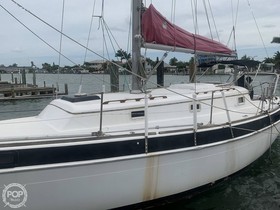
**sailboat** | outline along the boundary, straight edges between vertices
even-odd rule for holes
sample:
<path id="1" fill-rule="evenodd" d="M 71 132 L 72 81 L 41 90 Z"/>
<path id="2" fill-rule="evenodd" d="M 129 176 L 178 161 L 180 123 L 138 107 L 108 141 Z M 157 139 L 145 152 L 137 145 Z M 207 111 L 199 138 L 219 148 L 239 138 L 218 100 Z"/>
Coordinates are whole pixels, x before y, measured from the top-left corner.
<path id="1" fill-rule="evenodd" d="M 73 97 L 67 96 L 52 101 L 38 116 L 0 121 L 0 185 L 2 190 L 3 206 L 18 207 L 25 206 L 29 209 L 110 209 L 144 203 L 195 190 L 226 178 L 250 165 L 269 149 L 277 137 L 280 126 L 280 117 L 279 98 L 275 95 L 278 79 L 278 75 L 266 93 L 257 99 L 250 97 L 248 89 L 230 84 L 215 84 L 201 83 L 179 84 L 153 89 L 141 88 L 138 75 L 138 70 L 141 65 L 141 46 L 194 53 L 208 54 L 212 53 L 230 57 L 234 52 L 222 44 L 207 38 L 189 33 L 166 20 L 152 5 L 148 8 L 142 8 L 142 0 L 133 0 L 133 54 L 133 80 L 132 91 L 121 93 L 102 93 Z"/>

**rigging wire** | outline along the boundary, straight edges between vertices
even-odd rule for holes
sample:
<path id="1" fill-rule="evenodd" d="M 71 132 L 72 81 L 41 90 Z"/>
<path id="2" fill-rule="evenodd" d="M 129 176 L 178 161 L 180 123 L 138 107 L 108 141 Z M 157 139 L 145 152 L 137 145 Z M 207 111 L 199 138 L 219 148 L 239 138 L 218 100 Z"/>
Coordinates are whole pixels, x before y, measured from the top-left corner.
<path id="1" fill-rule="evenodd" d="M 213 22 L 215 29 L 217 37 L 217 38 L 219 41 L 220 43 L 220 39 L 216 24 L 216 22 L 213 14 L 211 5 L 209 0 L 208 0 L 208 4 L 210 11 Z"/>
<path id="2" fill-rule="evenodd" d="M 206 4 L 205 0 L 203 0 L 203 3 L 205 11 L 206 16 L 209 29 L 211 37 L 212 41 L 213 40 L 213 36 L 211 28 L 211 26 L 209 18 Z"/>
<path id="3" fill-rule="evenodd" d="M 59 53 L 60 51 L 59 55 L 59 59 L 58 63 L 59 67 L 58 69 L 58 73 L 61 73 L 59 72 L 60 68 L 59 70 L 61 64 L 61 60 L 62 44 L 63 38 L 62 33 L 61 34 L 60 32 L 60 38 Z M 61 32 L 62 32 L 63 31 L 64 19 L 65 2 L 65 1 L 66 0 L 63 0 L 62 10 L 61 19 L 61 29 L 60 27 Z"/>
<path id="4" fill-rule="evenodd" d="M 10 0 L 14 3 L 21 8 L 34 17 L 46 25 L 54 30 L 59 33 L 62 33 L 63 36 L 67 38 L 81 47 L 86 49 L 90 52 L 107 61 L 119 67 L 119 68 L 123 68 L 120 65 L 106 58 L 102 55 L 92 50 L 79 42 L 73 38 L 63 32 L 62 32 L 53 26 L 42 19 L 38 16 L 33 13 L 14 0 Z M 141 79 L 143 79 L 145 78 L 141 76 L 126 69 L 124 69 L 128 72 L 129 72 L 134 75 Z M 37 34 L 36 36 L 41 40 L 42 40 Z M 30 31 L 34 34 L 35 34 L 31 29 Z M 8 14 L 10 14 L 14 17 L 11 13 Z M 59 52 L 57 49 L 56 52 Z M 3 6 L 0 7 L 4 8 Z M 46 43 L 46 41 L 43 42 Z M 71 61 L 72 63 L 74 62 L 72 61 Z M 17 20 L 20 22 L 18 19 Z M 49 43 L 48 45 L 50 46 Z M 68 57 L 67 59 L 69 60 Z M 53 47 L 52 49 L 54 49 Z"/>
<path id="5" fill-rule="evenodd" d="M 93 22 L 93 18 L 95 17 L 94 14 L 95 10 L 96 0 L 94 0 L 92 11 L 91 19 L 90 24 L 88 35 L 86 46 L 88 49 L 89 44 L 89 40 L 90 40 L 91 33 Z M 86 61 L 87 55 L 88 50 L 86 49 L 85 48 L 84 62 Z"/>
<path id="6" fill-rule="evenodd" d="M 128 32 L 127 43 L 127 52 L 133 53 L 132 52 L 132 45 L 131 41 L 132 33 L 132 5 L 131 3 L 130 15 L 128 28 L 129 28 Z M 129 84 L 132 83 L 132 77 L 129 82 L 125 73 L 124 75 L 124 85 L 127 84 L 129 88 Z M 127 62 L 129 66 L 130 69 L 132 69 L 129 62 Z M 145 7 L 146 5 L 146 0 L 145 1 Z"/>
<path id="7" fill-rule="evenodd" d="M 174 50 L 175 52 L 176 44 L 176 35 L 177 27 L 175 27 L 175 12 L 176 0 L 172 0 L 171 13 L 171 20 L 174 25 L 173 29 L 174 27 L 173 33 L 174 43 L 173 47 L 174 45 Z"/>
<path id="8" fill-rule="evenodd" d="M 45 44 L 49 47 L 56 52 L 61 54 L 61 56 L 70 62 L 74 65 L 78 65 L 78 64 L 69 58 L 61 52 L 51 45 L 45 40 L 42 38 L 31 29 L 25 24 L 21 21 L 8 10 L 2 5 L 0 3 L 0 7 L 5 11 L 18 22 L 30 32 Z M 104 82 L 104 80 L 100 79 L 97 77 L 95 78 L 98 80 Z M 87 49 L 91 52 L 92 52 L 96 54 L 96 53 L 91 50 L 88 47 Z M 60 32 L 58 31 L 60 30 L 56 29 L 57 32 Z M 107 82 L 105 83 L 109 84 L 111 83 Z M 82 45 L 80 44 L 80 46 L 84 46 Z M 98 53 L 97 55 L 99 55 Z"/>
<path id="9" fill-rule="evenodd" d="M 236 30 L 238 17 L 239 7 L 239 0 L 237 1 L 236 14 L 235 19 L 233 27 L 234 27 L 233 30 L 233 38 L 234 50 L 236 51 L 237 50 L 236 43 Z"/>
<path id="10" fill-rule="evenodd" d="M 61 31 L 61 37 L 62 35 L 62 29 Z M 59 51 L 60 53 L 61 55 L 61 50 Z M 88 49 L 88 46 L 87 47 Z M 186 96 L 185 95 L 185 97 L 186 97 Z"/>
<path id="11" fill-rule="evenodd" d="M 251 13 L 257 28 L 260 38 L 266 53 L 267 57 L 269 57 L 268 52 L 266 47 L 261 33 L 256 19 L 253 11 L 249 0 L 247 0 L 248 5 L 250 9 Z"/>
<path id="12" fill-rule="evenodd" d="M 191 2 L 192 12 L 193 22 L 195 33 L 195 35 L 199 33 L 198 28 L 198 21 L 197 16 L 198 18 L 197 11 L 197 0 L 192 0 Z M 196 49 L 196 45 L 194 47 L 193 66 L 191 67 L 194 68 L 194 69 L 191 76 L 190 81 L 193 81 L 195 78 L 196 73 L 197 69 L 197 58 Z M 194 42 L 194 44 L 196 44 L 195 36 L 193 36 Z M 194 83 L 195 85 L 195 91 L 196 89 L 196 82 Z"/>
<path id="13" fill-rule="evenodd" d="M 104 0 L 102 0 L 101 13 L 101 19 L 100 19 L 102 31 L 103 40 L 102 51 L 102 56 L 105 57 L 104 54 L 104 49 L 105 47 L 107 51 L 107 45 L 105 37 L 104 26 L 103 22 L 104 12 Z M 103 73 L 103 88 L 104 86 L 105 76 Z M 108 58 L 109 60 L 109 57 Z"/>
<path id="14" fill-rule="evenodd" d="M 197 0 L 191 0 L 192 16 L 195 34 L 198 34 L 199 33 L 198 26 L 197 11 Z"/>
<path id="15" fill-rule="evenodd" d="M 117 51 L 116 48 L 114 46 L 115 44 L 120 51 L 118 52 L 121 52 L 123 57 L 125 58 L 127 65 L 129 69 L 132 69 L 131 65 L 128 59 L 125 55 L 123 51 L 122 51 L 120 46 L 115 38 L 115 37 L 104 19 L 102 19 L 102 23 L 105 27 L 105 29 L 107 33 L 108 38 L 110 42 L 114 52 L 116 55 Z M 125 76 L 125 81 L 128 85 L 127 79 L 126 81 L 126 74 Z M 109 52 L 107 48 L 108 55 L 109 57 Z M 119 58 L 117 56 L 117 58 L 119 62 Z M 117 74 L 113 71 L 113 72 L 115 75 Z"/>
<path id="16" fill-rule="evenodd" d="M 176 4 L 176 0 L 172 0 L 171 13 L 171 21 L 174 25 L 175 23 L 175 12 L 176 12 L 175 8 Z"/>
<path id="17" fill-rule="evenodd" d="M 60 37 L 59 52 L 60 52 L 59 54 L 58 63 L 58 67 L 57 82 L 56 97 L 57 99 L 58 95 L 59 89 L 58 85 L 60 73 L 61 59 L 62 46 L 62 42 L 63 38 L 62 33 L 60 33 Z M 60 30 L 61 32 L 63 31 L 64 19 L 64 14 L 65 4 L 65 0 L 63 0 L 62 8 L 61 21 L 61 26 Z"/>
<path id="18" fill-rule="evenodd" d="M 90 49 L 83 45 L 73 38 L 72 38 L 64 33 L 65 32 L 62 32 L 50 24 L 45 21 L 41 18 L 33 13 L 29 10 L 24 7 L 20 4 L 15 1 L 16 0 L 10 0 L 14 3 L 19 7 L 21 8 L 34 17 L 40 21 L 54 30 L 60 34 L 60 33 L 67 38 L 75 43 L 81 47 L 85 48 L 89 51 L 97 55 L 98 56 L 102 57 L 101 55 Z M 9 10 L 5 9 L 1 4 L 1 7 L 17 20 L 23 25 L 25 25 L 22 22 L 13 15 L 11 15 L 13 14 L 7 11 Z M 33 31 L 31 31 L 34 35 L 35 35 Z M 59 52 L 58 50 L 57 52 Z"/>
<path id="19" fill-rule="evenodd" d="M 8 10 L 1 4 L 0 3 L 0 7 L 5 11 L 18 22 L 23 26 L 30 32 L 34 35 L 44 43 L 56 52 L 62 55 L 62 56 L 73 64 L 77 64 L 71 60 L 66 56 L 58 50 L 43 39 L 37 34 L 33 31 L 25 24 L 16 17 Z"/>
<path id="20" fill-rule="evenodd" d="M 57 29 L 52 26 L 41 19 L 29 11 L 27 10 L 19 4 L 17 3 L 13 0 L 10 1 L 12 1 L 20 7 L 27 11 L 29 13 L 37 18 L 42 21 L 50 27 L 59 32 Z M 65 36 L 74 42 L 83 47 L 87 49 L 93 53 L 101 57 L 102 57 L 102 56 L 91 50 L 87 47 L 84 46 L 75 40 L 63 33 L 64 37 Z M 140 79 L 144 79 L 144 78 L 138 75 L 138 76 Z M 197 5 L 197 1 L 195 1 L 195 5 Z M 196 9 L 195 10 L 196 12 Z M 104 56 L 103 57 L 104 59 Z"/>
<path id="21" fill-rule="evenodd" d="M 232 29 L 230 33 L 229 38 L 227 42 L 227 44 L 228 46 L 230 42 L 232 37 L 233 37 L 233 48 L 235 52 L 237 48 L 236 45 L 236 29 L 238 17 L 239 7 L 239 2 L 241 1 L 237 0 L 236 8 L 236 12 L 235 12 L 233 2 L 233 0 L 231 0 L 231 4 L 232 16 Z M 235 13 L 235 17 L 234 18 L 234 13 Z"/>
<path id="22" fill-rule="evenodd" d="M 233 27 L 235 25 L 234 20 L 234 13 L 233 0 L 231 0 L 231 9 L 232 23 Z"/>
<path id="23" fill-rule="evenodd" d="M 43 20 L 34 14 L 29 11 L 19 4 L 17 3 L 13 0 L 10 0 L 20 7 L 29 13 L 33 16 L 37 18 L 44 23 L 56 31 L 63 34 L 66 37 L 80 46 L 85 48 L 89 51 L 107 60 L 107 59 L 100 55 L 94 51 L 83 45 L 74 39 L 60 31 Z M 168 91 L 186 98 L 193 100 L 193 98 L 177 92 L 168 88 L 163 87 L 158 85 L 158 86 L 167 90 Z M 133 74 L 144 81 L 147 79 L 135 73 L 131 72 L 131 74 Z M 232 110 L 229 110 L 230 112 L 244 114 L 251 114 L 249 113 L 241 112 Z M 0 4 L 1 7 L 15 18 L 21 23 L 19 20 L 8 11 Z M 224 110 L 224 108 L 215 106 L 212 107 L 222 110 Z M 28 29 L 40 39 L 43 40 L 31 30 L 27 27 L 26 28 Z M 108 61 L 113 64 L 114 64 L 119 67 L 121 67 L 121 66 L 111 61 Z M 203 104 L 210 106 L 208 103 L 202 102 L 200 103 Z M 157 85 L 156 83 L 149 81 L 152 84 Z M 126 69 L 124 69 L 127 71 L 130 71 Z M 48 45 L 50 46 L 49 43 Z"/>
<path id="24" fill-rule="evenodd" d="M 96 2 L 96 0 L 95 0 L 93 4 L 91 19 L 90 24 L 88 35 L 86 46 L 87 48 L 85 50 L 84 60 L 83 64 L 84 63 L 86 62 L 87 54 L 88 50 L 87 49 L 89 46 L 89 42 L 91 34 L 92 27 L 93 23 L 94 14 Z M 79 87 L 78 94 L 81 94 L 82 89 L 83 75 L 84 74 L 81 74 L 80 79 L 80 83 Z"/>
<path id="25" fill-rule="evenodd" d="M 124 68 L 122 66 L 112 61 L 111 61 L 98 53 L 85 46 L 76 40 L 64 33 L 60 31 L 56 28 L 39 17 L 24 7 L 20 4 L 15 1 L 16 0 L 10 0 L 14 3 L 19 7 L 21 8 L 31 15 L 39 20 L 43 23 L 51 28 L 57 32 L 60 33 L 67 38 L 81 47 L 85 48 L 86 49 L 92 53 L 109 62 L 115 65 L 120 68 Z M 131 74 L 132 74 L 140 79 L 140 80 L 145 81 L 146 79 L 145 77 L 133 72 L 129 71 L 129 70 L 125 68 L 123 69 Z M 149 81 L 151 84 L 156 85 L 156 83 Z M 143 66 L 140 67 L 142 67 L 141 69 L 143 72 Z M 103 82 L 105 81 L 103 80 L 102 80 Z M 44 42 L 46 43 L 45 40 Z M 32 33 L 34 33 L 33 31 Z"/>
<path id="26" fill-rule="evenodd" d="M 99 16 L 100 20 L 100 24 L 102 29 L 103 38 L 104 42 L 103 48 L 103 52 L 106 51 L 107 55 L 107 59 L 110 60 L 110 56 L 108 48 L 108 45 L 106 40 L 105 31 L 115 54 L 117 53 L 115 46 L 116 45 L 119 50 L 120 48 L 120 52 L 121 52 L 123 57 L 125 58 L 128 65 L 129 69 L 131 69 L 131 66 L 128 60 L 121 49 L 121 48 L 118 43 L 108 25 L 105 20 L 103 14 L 104 16 L 104 0 L 103 0 L 102 7 L 102 14 L 103 15 Z M 113 71 L 113 72 L 115 75 L 117 74 Z M 103 56 L 104 58 L 104 53 Z M 104 49 L 105 47 L 105 51 Z M 118 60 L 118 57 L 117 58 Z M 104 80 L 105 82 L 105 79 Z"/>

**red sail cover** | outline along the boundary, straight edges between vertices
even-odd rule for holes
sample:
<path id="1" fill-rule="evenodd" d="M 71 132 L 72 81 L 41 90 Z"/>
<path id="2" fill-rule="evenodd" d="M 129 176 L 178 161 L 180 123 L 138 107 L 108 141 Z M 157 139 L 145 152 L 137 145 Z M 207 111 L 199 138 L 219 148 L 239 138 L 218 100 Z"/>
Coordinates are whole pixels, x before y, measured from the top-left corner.
<path id="1" fill-rule="evenodd" d="M 208 53 L 219 54 L 232 55 L 234 52 L 230 49 L 224 45 L 218 42 L 208 38 L 198 35 L 193 34 L 173 24 L 165 18 L 156 10 L 152 4 L 151 4 L 147 10 L 142 14 L 142 37 L 144 38 L 144 42 L 147 43 L 156 44 L 160 45 L 171 46 L 175 48 L 174 51 L 176 51 L 176 48 L 182 48 L 192 50 L 189 52 L 196 51 L 199 55 L 199 53 L 203 53 L 210 54 Z"/>

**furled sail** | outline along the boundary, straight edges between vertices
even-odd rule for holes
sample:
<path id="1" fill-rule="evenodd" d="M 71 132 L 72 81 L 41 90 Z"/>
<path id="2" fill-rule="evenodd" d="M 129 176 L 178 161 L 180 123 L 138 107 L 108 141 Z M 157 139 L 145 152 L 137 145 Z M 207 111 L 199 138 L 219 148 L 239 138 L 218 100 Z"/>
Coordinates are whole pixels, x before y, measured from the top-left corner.
<path id="1" fill-rule="evenodd" d="M 208 38 L 198 35 L 189 32 L 173 24 L 164 17 L 156 10 L 152 4 L 145 10 L 142 15 L 142 22 L 141 26 L 142 32 L 142 36 L 144 40 L 144 47 L 152 49 L 192 53 L 203 54 L 209 54 L 225 56 L 231 56 L 235 55 L 235 52 L 224 45 L 218 42 Z"/>

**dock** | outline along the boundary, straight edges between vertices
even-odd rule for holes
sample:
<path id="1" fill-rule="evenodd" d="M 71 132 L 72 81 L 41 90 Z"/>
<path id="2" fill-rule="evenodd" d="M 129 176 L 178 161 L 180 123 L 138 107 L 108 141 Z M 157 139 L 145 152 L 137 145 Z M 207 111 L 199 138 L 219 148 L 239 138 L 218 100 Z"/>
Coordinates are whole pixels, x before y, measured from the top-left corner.
<path id="1" fill-rule="evenodd" d="M 12 76 L 12 80 L 11 82 L 7 81 L 0 81 L 0 101 L 10 100 L 33 99 L 39 99 L 55 97 L 63 95 L 68 95 L 68 86 L 69 85 L 65 84 L 63 93 L 59 92 L 57 92 L 57 88 L 54 87 L 54 85 L 50 86 L 46 86 L 45 81 L 43 87 L 38 87 L 40 86 L 36 85 L 36 79 L 34 74 L 33 77 L 33 84 L 27 84 L 26 82 L 25 71 L 22 76 L 22 82 L 18 83 L 17 79 L 14 80 L 13 75 Z"/>

